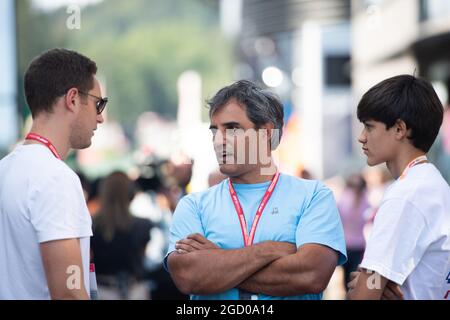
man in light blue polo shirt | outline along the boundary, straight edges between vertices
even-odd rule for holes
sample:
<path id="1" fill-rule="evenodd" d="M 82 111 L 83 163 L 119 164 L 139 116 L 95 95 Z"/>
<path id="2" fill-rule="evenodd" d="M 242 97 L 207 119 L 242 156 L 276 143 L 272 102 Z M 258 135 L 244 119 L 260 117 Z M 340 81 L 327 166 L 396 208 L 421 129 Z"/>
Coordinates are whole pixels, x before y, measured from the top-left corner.
<path id="1" fill-rule="evenodd" d="M 220 90 L 209 102 L 214 145 L 221 172 L 230 178 L 206 191 L 185 196 L 178 205 L 174 214 L 166 266 L 179 289 L 195 299 L 320 299 L 337 265 L 343 264 L 346 260 L 345 241 L 339 214 L 331 191 L 318 181 L 305 180 L 279 173 L 276 169 L 270 154 L 278 145 L 283 125 L 283 111 L 281 102 L 275 95 L 258 87 L 249 81 L 239 81 Z"/>

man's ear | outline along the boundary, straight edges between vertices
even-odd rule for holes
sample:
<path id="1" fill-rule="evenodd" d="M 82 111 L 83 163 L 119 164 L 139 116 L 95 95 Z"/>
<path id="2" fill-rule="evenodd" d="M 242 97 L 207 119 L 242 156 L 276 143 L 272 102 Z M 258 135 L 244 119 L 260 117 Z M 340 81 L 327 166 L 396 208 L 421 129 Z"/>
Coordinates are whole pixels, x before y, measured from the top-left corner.
<path id="1" fill-rule="evenodd" d="M 274 146 L 278 146 L 278 143 L 275 141 L 273 141 L 275 137 L 278 139 L 279 135 L 277 132 L 274 132 L 275 125 L 271 122 L 268 122 L 260 127 L 260 129 L 264 129 L 264 135 L 267 135 L 268 143 L 269 141 L 270 149 L 273 150 L 274 148 Z"/>
<path id="2" fill-rule="evenodd" d="M 266 134 L 269 140 L 270 140 L 272 136 L 272 131 L 274 128 L 274 124 L 270 122 L 269 122 L 265 124 L 264 124 L 259 127 L 259 130 L 263 129 L 263 133 L 264 137 Z"/>
<path id="3" fill-rule="evenodd" d="M 394 127 L 395 133 L 395 137 L 399 140 L 401 140 L 408 137 L 411 133 L 411 129 L 408 129 L 406 124 L 403 120 L 399 119 L 398 119 L 395 124 Z"/>
<path id="4" fill-rule="evenodd" d="M 275 127 L 273 123 L 269 122 L 263 125 L 261 125 L 260 129 L 266 129 L 267 132 L 270 136 L 271 134 L 271 132 L 274 128 Z"/>
<path id="5" fill-rule="evenodd" d="M 67 91 L 67 92 L 64 99 L 66 108 L 73 112 L 77 109 L 75 109 L 77 103 L 79 100 L 78 89 L 76 88 L 72 88 Z"/>

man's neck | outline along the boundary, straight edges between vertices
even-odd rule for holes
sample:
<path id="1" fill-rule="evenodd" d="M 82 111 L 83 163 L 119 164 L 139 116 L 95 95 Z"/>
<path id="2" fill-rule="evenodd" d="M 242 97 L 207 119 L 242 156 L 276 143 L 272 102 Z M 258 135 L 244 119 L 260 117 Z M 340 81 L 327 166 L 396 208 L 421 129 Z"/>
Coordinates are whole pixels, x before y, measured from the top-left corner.
<path id="1" fill-rule="evenodd" d="M 245 184 L 254 184 L 266 182 L 271 181 L 273 177 L 276 172 L 276 167 L 273 163 L 273 160 L 269 165 L 265 166 L 257 166 L 255 169 L 238 176 L 230 178 L 232 183 Z"/>
<path id="2" fill-rule="evenodd" d="M 426 153 L 420 150 L 413 148 L 409 148 L 407 149 L 397 153 L 397 157 L 391 161 L 388 161 L 386 164 L 392 176 L 396 179 L 402 175 L 402 174 L 410 162 L 417 158 L 421 156 L 426 155 Z"/>
<path id="3" fill-rule="evenodd" d="M 33 122 L 33 125 L 30 132 L 41 136 L 45 138 L 50 141 L 55 148 L 62 160 L 66 158 L 70 148 L 69 137 L 69 130 L 65 125 L 60 122 L 49 119 L 38 119 Z M 33 140 L 25 140 L 24 145 L 35 144 L 41 144 L 40 142 Z"/>

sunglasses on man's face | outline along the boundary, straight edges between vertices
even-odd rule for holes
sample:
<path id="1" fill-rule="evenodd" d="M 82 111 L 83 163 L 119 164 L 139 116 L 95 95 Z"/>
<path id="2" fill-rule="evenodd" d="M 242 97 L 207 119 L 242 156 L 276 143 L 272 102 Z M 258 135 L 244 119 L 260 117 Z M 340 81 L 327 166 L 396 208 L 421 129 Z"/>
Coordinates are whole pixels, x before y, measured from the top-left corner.
<path id="1" fill-rule="evenodd" d="M 106 97 L 103 98 L 80 91 L 77 91 L 80 93 L 94 98 L 97 99 L 96 106 L 96 110 L 98 115 L 100 115 L 103 111 L 105 108 L 108 101 L 108 98 Z"/>

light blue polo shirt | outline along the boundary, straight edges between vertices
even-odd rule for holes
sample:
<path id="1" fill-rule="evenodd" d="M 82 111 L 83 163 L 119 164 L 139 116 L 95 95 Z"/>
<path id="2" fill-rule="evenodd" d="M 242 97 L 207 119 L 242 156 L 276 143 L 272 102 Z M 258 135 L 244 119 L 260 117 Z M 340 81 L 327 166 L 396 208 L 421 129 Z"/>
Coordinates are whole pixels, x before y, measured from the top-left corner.
<path id="1" fill-rule="evenodd" d="M 257 227 L 253 243 L 257 243 L 269 240 L 294 243 L 299 247 L 307 243 L 321 244 L 330 247 L 339 253 L 339 265 L 345 263 L 346 257 L 344 234 L 340 218 L 332 192 L 323 183 L 313 180 L 306 180 L 287 175 L 281 174 L 277 185 L 265 208 Z M 175 250 L 175 243 L 193 233 L 199 233 L 223 249 L 236 249 L 245 247 L 239 220 L 229 192 L 228 179 L 218 184 L 205 191 L 188 195 L 182 198 L 176 208 L 170 230 L 170 242 L 167 256 Z M 257 209 L 270 183 L 268 182 L 253 184 L 233 184 L 244 212 L 249 234 Z M 218 300 L 239 300 L 239 289 L 232 289 L 223 293 L 211 295 L 192 295 L 190 299 L 197 300 L 213 299 Z M 277 297 L 259 294 L 257 299 L 321 299 L 323 294 L 313 294 L 285 297 Z"/>

